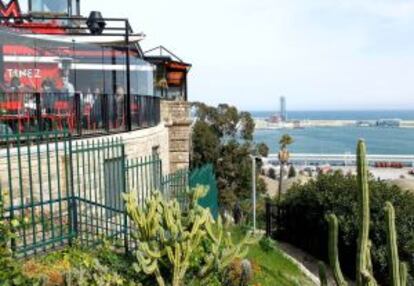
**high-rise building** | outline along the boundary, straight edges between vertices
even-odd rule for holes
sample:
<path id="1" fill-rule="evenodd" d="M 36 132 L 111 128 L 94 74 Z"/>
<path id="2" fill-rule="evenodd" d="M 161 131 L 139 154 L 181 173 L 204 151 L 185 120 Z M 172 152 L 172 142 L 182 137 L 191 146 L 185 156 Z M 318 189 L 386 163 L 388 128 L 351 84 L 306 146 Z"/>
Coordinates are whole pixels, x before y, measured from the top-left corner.
<path id="1" fill-rule="evenodd" d="M 283 95 L 281 98 L 280 96 L 280 116 L 282 120 L 282 121 L 286 121 L 288 120 L 286 106 L 286 99 Z"/>

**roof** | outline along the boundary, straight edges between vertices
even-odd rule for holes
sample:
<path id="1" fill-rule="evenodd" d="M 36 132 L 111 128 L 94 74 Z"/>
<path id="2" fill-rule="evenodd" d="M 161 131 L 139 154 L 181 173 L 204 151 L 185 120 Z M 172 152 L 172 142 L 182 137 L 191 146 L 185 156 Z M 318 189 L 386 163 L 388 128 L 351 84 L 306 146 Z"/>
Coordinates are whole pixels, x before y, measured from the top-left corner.
<path id="1" fill-rule="evenodd" d="M 164 47 L 163 46 L 159 46 L 157 47 L 149 50 L 144 53 L 144 59 L 156 65 L 161 65 L 161 64 L 172 70 L 188 70 L 193 66 L 189 63 L 187 63 L 170 51 Z M 158 51 L 160 55 L 157 55 L 151 54 L 155 52 Z"/>

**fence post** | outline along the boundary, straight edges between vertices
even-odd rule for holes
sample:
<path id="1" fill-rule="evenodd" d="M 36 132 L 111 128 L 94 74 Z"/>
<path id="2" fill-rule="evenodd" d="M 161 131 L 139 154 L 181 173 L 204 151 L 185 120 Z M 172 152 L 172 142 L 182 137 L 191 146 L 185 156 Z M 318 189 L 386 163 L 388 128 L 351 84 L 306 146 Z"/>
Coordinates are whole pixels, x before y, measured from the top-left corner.
<path id="1" fill-rule="evenodd" d="M 101 109 L 102 113 L 102 117 L 103 125 L 107 133 L 109 133 L 110 128 L 110 124 L 109 119 L 110 115 L 108 114 L 109 108 L 109 97 L 107 93 L 103 93 L 105 94 L 102 94 L 102 100 L 103 98 L 101 105 L 102 103 Z"/>
<path id="2" fill-rule="evenodd" d="M 271 218 L 272 216 L 271 211 L 272 207 L 270 202 L 268 201 L 266 201 L 266 233 L 267 237 L 270 237 L 271 235 L 271 228 L 272 230 L 271 222 Z"/>
<path id="3" fill-rule="evenodd" d="M 77 214 L 78 216 L 76 198 L 74 188 L 73 164 L 73 153 L 72 138 L 69 132 L 68 136 L 69 146 L 69 171 L 68 169 L 69 174 L 66 178 L 70 180 L 69 184 L 70 190 L 69 195 L 70 193 L 70 204 L 69 215 L 71 220 L 70 227 L 71 227 L 70 232 L 70 237 L 69 244 L 72 245 L 72 241 L 73 237 L 77 238 L 78 234 L 78 223 Z"/>
<path id="4" fill-rule="evenodd" d="M 36 113 L 36 118 L 38 125 L 38 131 L 43 131 L 44 129 L 44 127 L 42 117 L 42 112 L 41 101 L 40 94 L 41 93 L 37 92 L 35 94 Z"/>
<path id="5" fill-rule="evenodd" d="M 75 110 L 76 126 L 78 135 L 81 136 L 82 134 L 82 117 L 81 104 L 81 100 L 80 96 L 81 96 L 79 92 L 77 92 L 76 91 L 74 101 L 75 99 Z"/>
<path id="6" fill-rule="evenodd" d="M 121 152 L 122 164 L 121 169 L 122 167 L 121 174 L 123 183 L 122 185 L 123 191 L 122 189 L 122 194 L 125 194 L 127 191 L 127 180 L 126 174 L 127 170 L 126 165 L 125 150 L 125 146 L 123 143 L 121 146 Z M 121 209 L 123 209 L 123 219 L 124 243 L 125 253 L 129 253 L 129 247 L 128 226 L 128 216 L 126 207 L 125 206 Z M 124 204 L 123 200 L 121 204 Z"/>

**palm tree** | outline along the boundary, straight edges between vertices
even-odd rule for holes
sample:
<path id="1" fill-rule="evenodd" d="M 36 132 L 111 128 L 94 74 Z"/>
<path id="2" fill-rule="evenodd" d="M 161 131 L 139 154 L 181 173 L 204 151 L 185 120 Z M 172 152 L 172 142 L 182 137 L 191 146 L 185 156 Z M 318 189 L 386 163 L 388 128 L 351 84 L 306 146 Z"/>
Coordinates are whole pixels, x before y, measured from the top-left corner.
<path id="1" fill-rule="evenodd" d="M 295 142 L 294 141 L 294 140 L 290 135 L 286 134 L 281 137 L 281 138 L 279 142 L 280 148 L 278 155 L 280 166 L 279 188 L 278 197 L 278 202 L 280 205 L 281 196 L 282 192 L 283 172 L 284 165 L 287 164 L 289 160 L 290 154 L 287 147 Z"/>

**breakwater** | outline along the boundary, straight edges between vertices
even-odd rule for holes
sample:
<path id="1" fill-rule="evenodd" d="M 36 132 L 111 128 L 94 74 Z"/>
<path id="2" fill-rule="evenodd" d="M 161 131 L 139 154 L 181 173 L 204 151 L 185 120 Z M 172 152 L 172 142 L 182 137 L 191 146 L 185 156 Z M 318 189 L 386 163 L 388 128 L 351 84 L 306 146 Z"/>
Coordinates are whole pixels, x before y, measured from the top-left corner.
<path id="1" fill-rule="evenodd" d="M 336 127 L 357 126 L 361 122 L 358 120 L 296 120 L 280 123 L 272 123 L 260 118 L 255 118 L 256 129 L 270 129 L 268 130 L 277 129 L 289 129 L 298 128 L 321 127 Z M 401 120 L 399 128 L 414 128 L 414 120 Z"/>

